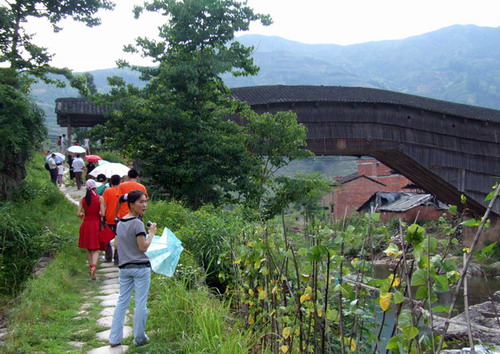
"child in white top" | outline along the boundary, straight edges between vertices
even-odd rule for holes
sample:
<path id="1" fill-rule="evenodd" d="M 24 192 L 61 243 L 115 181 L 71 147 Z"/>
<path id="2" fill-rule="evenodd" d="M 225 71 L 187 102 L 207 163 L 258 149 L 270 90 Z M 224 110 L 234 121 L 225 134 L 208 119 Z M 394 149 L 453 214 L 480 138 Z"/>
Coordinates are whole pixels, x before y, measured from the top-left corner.
<path id="1" fill-rule="evenodd" d="M 57 182 L 59 187 L 62 186 L 64 170 L 64 167 L 62 163 L 58 163 L 57 166 Z"/>

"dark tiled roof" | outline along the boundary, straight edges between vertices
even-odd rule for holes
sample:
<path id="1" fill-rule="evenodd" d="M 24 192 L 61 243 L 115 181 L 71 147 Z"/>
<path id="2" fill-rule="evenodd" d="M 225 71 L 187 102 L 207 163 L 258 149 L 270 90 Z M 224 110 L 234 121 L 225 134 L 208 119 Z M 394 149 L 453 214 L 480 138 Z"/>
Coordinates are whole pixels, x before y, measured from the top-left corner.
<path id="1" fill-rule="evenodd" d="M 500 122 L 500 111 L 492 109 L 449 102 L 424 97 L 377 89 L 358 87 L 328 86 L 289 86 L 276 85 L 272 86 L 259 86 L 235 88 L 231 89 L 231 97 L 247 102 L 251 105 L 256 105 L 278 103 L 305 102 L 348 102 L 371 103 L 384 103 L 400 105 L 420 109 L 462 117 L 487 121 Z"/>
<path id="2" fill-rule="evenodd" d="M 104 106 L 100 106 L 93 103 L 84 98 L 57 98 L 56 103 L 55 113 L 65 115 L 104 115 L 108 112 L 108 107 Z"/>
<path id="3" fill-rule="evenodd" d="M 277 103 L 308 102 L 335 102 L 380 103 L 394 104 L 467 118 L 500 123 L 500 111 L 492 109 L 455 103 L 379 89 L 356 87 L 330 86 L 289 86 L 275 85 L 273 86 L 256 86 L 231 89 L 231 97 L 247 102 L 251 105 L 257 105 Z M 73 114 L 102 115 L 107 113 L 107 108 L 103 106 L 97 106 L 83 98 L 57 98 L 56 103 L 56 114 Z"/>
<path id="4" fill-rule="evenodd" d="M 343 184 L 347 183 L 362 177 L 366 178 L 372 181 L 381 185 L 385 186 L 386 185 L 374 179 L 364 175 L 360 175 L 355 173 L 350 175 L 349 175 L 337 181 L 338 183 Z"/>

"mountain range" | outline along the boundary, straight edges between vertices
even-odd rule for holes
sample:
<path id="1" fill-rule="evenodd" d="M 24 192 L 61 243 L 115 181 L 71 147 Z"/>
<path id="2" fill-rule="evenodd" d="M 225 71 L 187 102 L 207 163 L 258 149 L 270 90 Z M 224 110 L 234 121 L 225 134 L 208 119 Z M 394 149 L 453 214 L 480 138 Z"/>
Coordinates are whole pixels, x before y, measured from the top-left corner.
<path id="1" fill-rule="evenodd" d="M 259 74 L 253 77 L 233 77 L 225 74 L 223 78 L 228 87 L 236 87 L 260 85 L 315 85 L 371 87 L 412 94 L 455 102 L 500 109 L 500 28 L 480 27 L 473 25 L 455 25 L 428 33 L 399 40 L 389 40 L 342 46 L 333 44 L 306 44 L 275 37 L 256 35 L 246 35 L 238 37 L 238 41 L 246 45 L 255 47 L 253 57 L 256 64 L 261 68 Z M 47 125 L 50 131 L 56 131 L 54 108 L 54 100 L 59 97 L 74 97 L 79 95 L 74 89 L 68 88 L 61 89 L 39 83 L 33 86 L 32 96 L 47 113 Z M 141 85 L 135 72 L 115 68 L 92 71 L 98 90 L 104 92 L 108 89 L 106 77 L 114 75 L 123 76 L 126 81 Z"/>

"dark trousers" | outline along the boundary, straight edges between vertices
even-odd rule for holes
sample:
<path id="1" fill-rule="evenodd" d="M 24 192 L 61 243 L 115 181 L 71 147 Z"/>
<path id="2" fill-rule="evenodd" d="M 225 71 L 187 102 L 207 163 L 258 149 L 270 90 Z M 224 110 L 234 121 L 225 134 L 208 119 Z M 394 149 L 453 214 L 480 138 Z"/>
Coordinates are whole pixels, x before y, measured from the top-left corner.
<path id="1" fill-rule="evenodd" d="M 113 259 L 115 264 L 118 264 L 118 252 L 116 248 L 114 251 L 114 256 L 113 253 L 113 247 L 111 246 L 111 242 L 106 246 L 105 255 L 105 259 L 107 262 L 111 262 Z M 110 228 L 116 235 L 116 224 L 107 224 Z"/>
<path id="2" fill-rule="evenodd" d="M 78 191 L 81 188 L 82 184 L 82 171 L 78 172 L 74 172 L 77 186 Z"/>
<path id="3" fill-rule="evenodd" d="M 56 184 L 57 182 L 57 168 L 53 169 L 48 170 L 50 171 L 50 175 L 52 183 Z"/>

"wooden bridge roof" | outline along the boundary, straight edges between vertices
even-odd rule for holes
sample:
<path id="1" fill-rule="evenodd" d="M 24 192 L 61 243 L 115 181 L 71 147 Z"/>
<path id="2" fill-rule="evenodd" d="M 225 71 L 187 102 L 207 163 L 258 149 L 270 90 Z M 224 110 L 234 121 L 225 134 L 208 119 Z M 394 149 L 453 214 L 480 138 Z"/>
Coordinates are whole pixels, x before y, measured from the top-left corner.
<path id="1" fill-rule="evenodd" d="M 486 208 L 485 196 L 496 182 L 500 172 L 500 111 L 491 109 L 443 101 L 412 95 L 370 88 L 327 86 L 278 86 L 238 87 L 231 90 L 231 97 L 247 102 L 258 113 L 294 110 L 300 122 L 308 128 L 307 148 L 318 155 L 362 155 L 371 156 L 407 177 L 446 203 L 460 205 L 462 193 L 468 197 L 466 206 L 480 216 Z M 105 123 L 107 107 L 98 107 L 84 99 L 62 98 L 56 100 L 57 121 L 60 126 L 92 126 Z M 496 203 L 492 211 L 500 215 L 500 203 Z M 237 122 L 239 117 L 233 117 Z"/>
<path id="2" fill-rule="evenodd" d="M 500 111 L 492 109 L 456 103 L 391 91 L 371 88 L 334 86 L 291 86 L 276 85 L 272 86 L 259 86 L 235 88 L 231 89 L 231 96 L 235 98 L 246 102 L 252 106 L 281 103 L 306 102 L 330 102 L 361 103 L 384 103 L 409 107 L 440 113 L 453 115 L 459 117 L 496 122 L 500 122 Z"/>

